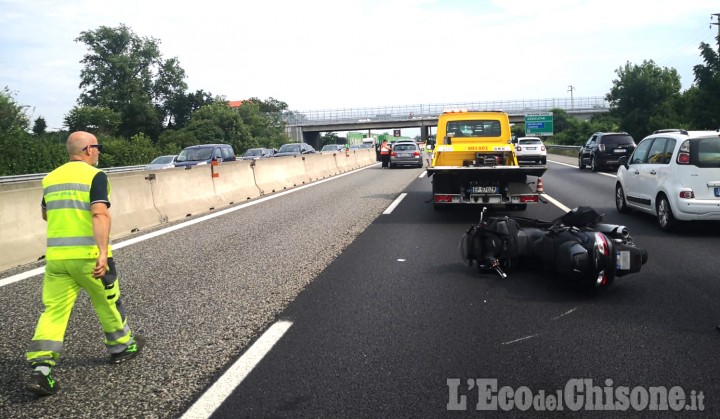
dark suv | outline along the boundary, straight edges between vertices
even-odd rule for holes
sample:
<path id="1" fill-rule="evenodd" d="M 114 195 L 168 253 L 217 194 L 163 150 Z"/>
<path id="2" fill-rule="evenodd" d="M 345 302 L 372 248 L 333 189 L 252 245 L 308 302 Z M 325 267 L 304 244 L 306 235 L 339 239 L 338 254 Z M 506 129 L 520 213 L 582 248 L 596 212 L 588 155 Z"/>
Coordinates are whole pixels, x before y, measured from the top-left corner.
<path id="1" fill-rule="evenodd" d="M 210 164 L 214 161 L 220 162 L 227 161 L 236 161 L 236 156 L 232 147 L 227 144 L 204 144 L 200 145 L 190 146 L 182 150 L 175 160 L 175 167 L 184 167 L 189 168 L 196 165 Z"/>
<path id="2" fill-rule="evenodd" d="M 619 166 L 619 159 L 624 156 L 630 156 L 635 149 L 636 145 L 632 137 L 627 132 L 609 133 L 596 132 L 592 135 L 584 146 L 580 150 L 578 156 L 578 168 L 583 169 L 588 165 L 594 173 L 599 170 L 611 167 L 616 168 Z"/>

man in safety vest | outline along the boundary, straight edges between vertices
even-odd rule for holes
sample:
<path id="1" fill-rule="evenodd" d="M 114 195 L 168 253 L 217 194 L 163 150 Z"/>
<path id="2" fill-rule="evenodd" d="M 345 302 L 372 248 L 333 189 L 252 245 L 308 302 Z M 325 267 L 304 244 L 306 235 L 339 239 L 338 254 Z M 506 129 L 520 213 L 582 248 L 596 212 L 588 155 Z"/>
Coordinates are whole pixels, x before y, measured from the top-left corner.
<path id="1" fill-rule="evenodd" d="M 34 336 L 29 346 L 26 357 L 34 368 L 25 386 L 27 390 L 41 396 L 54 394 L 60 389 L 51 372 L 61 354 L 68 320 L 81 287 L 88 293 L 101 324 L 111 363 L 116 364 L 132 358 L 138 354 L 144 345 L 144 339 L 131 333 L 121 300 L 118 280 L 109 239 L 111 227 L 109 208 L 110 185 L 106 173 L 96 168 L 102 147 L 91 133 L 77 131 L 69 136 L 66 145 L 70 161 L 51 172 L 42 181 L 43 190 L 42 215 L 47 222 L 47 248 L 42 300 L 45 308 L 38 321 Z"/>

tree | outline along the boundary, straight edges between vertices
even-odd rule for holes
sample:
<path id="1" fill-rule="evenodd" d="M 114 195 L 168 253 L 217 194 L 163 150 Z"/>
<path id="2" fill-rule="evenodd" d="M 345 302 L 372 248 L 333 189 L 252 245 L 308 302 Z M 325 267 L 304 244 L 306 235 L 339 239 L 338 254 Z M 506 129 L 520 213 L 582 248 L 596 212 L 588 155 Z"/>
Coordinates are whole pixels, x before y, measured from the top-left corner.
<path id="1" fill-rule="evenodd" d="M 46 120 L 42 117 L 38 117 L 35 121 L 32 129 L 33 133 L 37 136 L 41 135 L 45 133 L 47 128 L 47 124 Z"/>
<path id="2" fill-rule="evenodd" d="M 129 28 L 122 24 L 115 28 L 103 26 L 93 31 L 83 31 L 75 41 L 85 43 L 89 50 L 80 62 L 85 66 L 81 72 L 80 87 L 82 91 L 77 103 L 84 106 L 107 108 L 122 115 L 117 133 L 128 138 L 142 131 L 157 140 L 163 125 L 168 119 L 169 104 L 185 93 L 187 86 L 184 81 L 185 73 L 176 58 L 163 60 L 159 47 L 159 41 L 153 38 L 139 37 Z"/>
<path id="3" fill-rule="evenodd" d="M 167 128 L 179 129 L 185 127 L 189 121 L 193 112 L 205 105 L 213 103 L 215 100 L 212 94 L 198 89 L 195 93 L 179 94 L 174 96 L 167 101 L 165 105 L 165 109 L 167 117 Z"/>
<path id="4" fill-rule="evenodd" d="M 64 121 L 70 131 L 86 131 L 103 135 L 115 135 L 122 118 L 121 114 L 106 107 L 100 106 L 84 106 L 80 107 L 76 106 L 65 116 Z"/>
<path id="5" fill-rule="evenodd" d="M 709 44 L 701 43 L 699 48 L 705 64 L 701 64 L 695 65 L 693 69 L 695 77 L 694 86 L 686 92 L 688 114 L 688 118 L 691 122 L 692 128 L 701 129 L 716 129 L 720 128 L 720 88 L 720 55 Z M 720 32 L 715 39 L 720 47 Z"/>
<path id="6" fill-rule="evenodd" d="M 193 113 L 190 121 L 185 129 L 189 133 L 193 135 L 199 143 L 221 143 L 230 144 L 238 154 L 246 149 L 258 146 L 252 137 L 247 126 L 245 126 L 239 113 L 230 107 L 224 102 L 216 102 L 204 106 Z"/>
<path id="7" fill-rule="evenodd" d="M 660 68 L 652 60 L 646 61 L 639 65 L 632 65 L 628 62 L 616 70 L 618 78 L 612 82 L 613 86 L 605 98 L 610 102 L 610 114 L 619 120 L 621 129 L 628 132 L 636 139 L 642 138 L 657 129 L 668 127 L 655 125 L 663 121 L 668 121 L 674 119 L 670 113 L 673 107 L 671 102 L 680 100 L 681 81 L 676 69 Z"/>

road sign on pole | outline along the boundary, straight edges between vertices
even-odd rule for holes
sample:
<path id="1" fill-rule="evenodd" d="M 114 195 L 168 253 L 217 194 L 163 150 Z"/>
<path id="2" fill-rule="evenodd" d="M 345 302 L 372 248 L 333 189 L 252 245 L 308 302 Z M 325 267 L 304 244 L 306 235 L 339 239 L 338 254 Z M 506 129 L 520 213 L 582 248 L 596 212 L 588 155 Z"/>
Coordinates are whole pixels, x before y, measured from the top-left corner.
<path id="1" fill-rule="evenodd" d="M 401 130 L 397 129 L 395 129 L 394 132 L 394 137 L 400 137 L 401 135 Z"/>
<path id="2" fill-rule="evenodd" d="M 543 136 L 549 136 L 553 135 L 554 128 L 553 117 L 553 112 L 538 112 L 536 113 L 531 113 L 525 114 L 525 131 L 526 135 L 531 135 L 531 134 Z"/>

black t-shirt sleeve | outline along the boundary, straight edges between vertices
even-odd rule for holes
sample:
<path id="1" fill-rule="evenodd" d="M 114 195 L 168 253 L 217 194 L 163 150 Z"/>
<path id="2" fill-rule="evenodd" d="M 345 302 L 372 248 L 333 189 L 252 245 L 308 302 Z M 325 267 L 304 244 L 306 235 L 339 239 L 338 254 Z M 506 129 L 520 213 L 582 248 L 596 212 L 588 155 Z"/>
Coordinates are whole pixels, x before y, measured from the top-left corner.
<path id="1" fill-rule="evenodd" d="M 106 172 L 100 171 L 95 175 L 91 184 L 90 193 L 90 200 L 91 204 L 98 202 L 102 202 L 106 203 L 107 207 L 110 208 L 110 203 L 108 193 L 108 181 Z"/>

